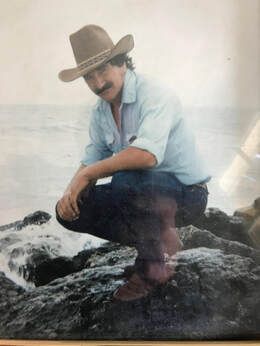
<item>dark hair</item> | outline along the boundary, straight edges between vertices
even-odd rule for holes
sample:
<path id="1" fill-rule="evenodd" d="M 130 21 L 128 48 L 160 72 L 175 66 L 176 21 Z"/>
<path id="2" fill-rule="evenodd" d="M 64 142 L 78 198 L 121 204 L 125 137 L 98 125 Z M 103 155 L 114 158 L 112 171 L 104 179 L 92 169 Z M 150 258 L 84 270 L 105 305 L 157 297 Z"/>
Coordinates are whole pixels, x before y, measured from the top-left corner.
<path id="1" fill-rule="evenodd" d="M 114 57 L 110 60 L 107 62 L 111 63 L 111 65 L 117 66 L 121 67 L 125 62 L 127 68 L 133 71 L 135 68 L 134 64 L 131 57 L 130 57 L 126 54 L 121 54 Z"/>

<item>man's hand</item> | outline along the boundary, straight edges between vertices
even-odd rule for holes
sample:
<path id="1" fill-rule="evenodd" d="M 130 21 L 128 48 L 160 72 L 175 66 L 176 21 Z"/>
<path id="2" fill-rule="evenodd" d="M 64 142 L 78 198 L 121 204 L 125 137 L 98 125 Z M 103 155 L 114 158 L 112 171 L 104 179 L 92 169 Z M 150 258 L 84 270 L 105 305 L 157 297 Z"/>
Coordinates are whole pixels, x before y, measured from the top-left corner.
<path id="1" fill-rule="evenodd" d="M 141 169 L 148 169 L 152 167 L 156 164 L 156 159 L 154 155 L 144 150 L 133 147 L 129 147 L 111 157 L 97 162 L 87 166 L 82 165 L 78 170 L 72 180 L 65 192 L 63 197 L 59 201 L 57 207 L 57 211 L 61 218 L 65 220 L 71 221 L 79 216 L 80 210 L 79 212 L 78 203 L 80 194 L 85 188 L 90 187 L 93 182 L 100 178 L 106 177 L 110 176 L 119 171 Z"/>
<path id="2" fill-rule="evenodd" d="M 80 194 L 83 190 L 90 186 L 90 181 L 82 171 L 81 170 L 74 178 L 66 190 L 63 196 L 59 201 L 57 205 L 57 211 L 60 217 L 65 220 L 70 221 L 74 220 L 79 217 L 80 211 L 78 205 Z"/>

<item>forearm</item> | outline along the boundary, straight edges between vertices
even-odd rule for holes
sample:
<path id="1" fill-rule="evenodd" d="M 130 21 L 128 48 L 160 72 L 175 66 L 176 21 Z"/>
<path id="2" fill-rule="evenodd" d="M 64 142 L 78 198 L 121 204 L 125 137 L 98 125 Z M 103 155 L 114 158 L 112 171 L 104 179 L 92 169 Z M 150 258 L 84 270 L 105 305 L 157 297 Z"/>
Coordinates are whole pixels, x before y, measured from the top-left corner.
<path id="1" fill-rule="evenodd" d="M 79 168 L 72 179 L 63 196 L 59 202 L 57 208 L 58 214 L 63 218 L 67 220 L 72 220 L 79 215 L 80 211 L 78 205 L 78 199 L 81 192 L 95 182 L 97 179 L 109 176 L 119 171 L 125 170 L 146 169 L 150 168 L 156 164 L 156 159 L 154 155 L 146 151 L 134 147 L 130 147 L 109 158 L 97 162 L 88 166 L 82 165 Z"/>
<path id="2" fill-rule="evenodd" d="M 66 220 L 72 220 L 79 215 L 80 211 L 77 203 L 80 192 L 85 188 L 91 186 L 89 185 L 95 184 L 95 181 L 88 181 L 82 173 L 88 166 L 81 164 L 66 189 L 62 197 L 59 201 L 57 205 L 57 211 L 60 217 Z"/>
<path id="3" fill-rule="evenodd" d="M 65 193 L 70 189 L 70 185 L 71 186 L 78 175 L 80 171 L 83 171 L 81 170 L 85 168 L 88 167 L 82 164 L 80 166 L 74 175 L 70 182 L 65 191 Z"/>
<path id="4" fill-rule="evenodd" d="M 119 171 L 126 170 L 144 169 L 148 169 L 152 167 L 156 164 L 156 160 L 153 154 L 143 150 L 134 147 L 130 147 L 122 151 L 112 157 L 102 160 L 83 168 L 81 173 L 85 175 L 89 180 L 94 180 L 105 177 L 110 176 Z"/>

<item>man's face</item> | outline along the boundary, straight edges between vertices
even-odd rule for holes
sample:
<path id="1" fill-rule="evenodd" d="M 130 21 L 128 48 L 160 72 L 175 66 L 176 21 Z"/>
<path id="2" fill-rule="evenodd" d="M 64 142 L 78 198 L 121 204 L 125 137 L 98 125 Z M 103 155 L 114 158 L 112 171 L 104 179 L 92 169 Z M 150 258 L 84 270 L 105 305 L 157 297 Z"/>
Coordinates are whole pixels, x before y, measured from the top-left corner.
<path id="1" fill-rule="evenodd" d="M 100 66 L 96 69 L 83 76 L 87 84 L 92 91 L 97 95 L 108 102 L 112 103 L 115 102 L 120 102 L 126 68 L 125 63 L 120 67 L 109 64 L 111 63 L 107 63 Z"/>

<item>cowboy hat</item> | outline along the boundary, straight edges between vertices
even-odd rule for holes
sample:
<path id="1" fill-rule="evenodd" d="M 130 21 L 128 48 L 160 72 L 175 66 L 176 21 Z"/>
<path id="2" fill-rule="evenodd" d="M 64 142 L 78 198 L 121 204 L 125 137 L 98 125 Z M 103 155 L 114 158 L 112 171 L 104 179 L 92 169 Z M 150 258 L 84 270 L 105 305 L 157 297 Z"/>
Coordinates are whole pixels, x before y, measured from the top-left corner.
<path id="1" fill-rule="evenodd" d="M 134 46 L 133 35 L 127 35 L 120 39 L 116 45 L 114 45 L 112 40 L 104 29 L 96 25 L 87 25 L 76 32 L 70 35 L 70 40 L 77 66 L 69 69 L 63 70 L 59 73 L 59 77 L 62 81 L 67 82 L 72 81 L 82 76 L 118 55 L 128 53 Z"/>

